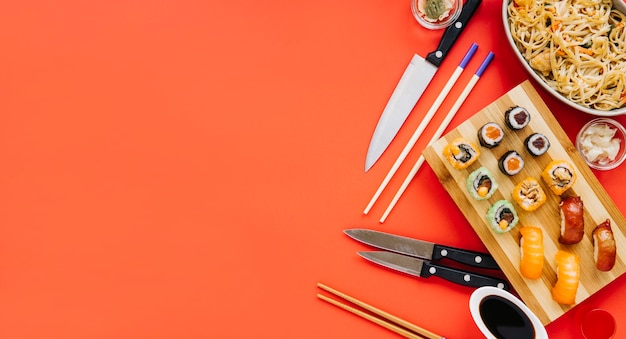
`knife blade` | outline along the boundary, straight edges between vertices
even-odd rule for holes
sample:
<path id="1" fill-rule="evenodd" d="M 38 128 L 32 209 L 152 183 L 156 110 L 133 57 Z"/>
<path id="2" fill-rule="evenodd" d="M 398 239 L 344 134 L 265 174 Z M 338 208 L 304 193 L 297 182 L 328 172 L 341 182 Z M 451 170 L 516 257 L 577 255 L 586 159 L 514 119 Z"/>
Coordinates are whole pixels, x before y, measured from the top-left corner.
<path id="1" fill-rule="evenodd" d="M 482 0 L 468 0 L 463 6 L 461 13 L 456 21 L 445 29 L 437 49 L 429 53 L 426 58 L 414 54 L 386 105 L 375 129 L 369 145 L 366 157 L 365 171 L 367 172 L 381 156 L 393 139 L 403 124 L 439 68 L 472 16 Z"/>
<path id="2" fill-rule="evenodd" d="M 349 229 L 344 231 L 347 235 L 356 240 L 371 246 L 393 252 L 423 259 L 436 261 L 445 258 L 453 260 L 460 263 L 475 267 L 490 269 L 500 269 L 494 258 L 488 254 L 434 243 L 367 229 Z"/>
<path id="3" fill-rule="evenodd" d="M 508 282 L 502 279 L 445 266 L 424 260 L 386 251 L 371 251 L 367 252 L 356 252 L 362 257 L 372 262 L 385 267 L 414 276 L 425 278 L 435 276 L 463 286 L 472 287 L 492 286 L 506 290 L 510 288 Z"/>

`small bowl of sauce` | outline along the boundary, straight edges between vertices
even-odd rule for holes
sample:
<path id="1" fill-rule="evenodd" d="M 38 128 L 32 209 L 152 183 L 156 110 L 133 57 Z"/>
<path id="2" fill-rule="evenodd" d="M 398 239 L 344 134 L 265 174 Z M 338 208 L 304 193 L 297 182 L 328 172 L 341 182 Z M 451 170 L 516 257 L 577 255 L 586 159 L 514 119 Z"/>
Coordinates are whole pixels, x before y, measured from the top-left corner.
<path id="1" fill-rule="evenodd" d="M 590 121 L 581 128 L 576 138 L 576 146 L 585 161 L 591 168 L 599 170 L 608 170 L 613 169 L 621 165 L 626 158 L 626 130 L 620 123 L 613 119 L 607 118 L 597 118 Z"/>
<path id="2" fill-rule="evenodd" d="M 507 291 L 493 287 L 482 287 L 475 290 L 471 295 L 469 304 L 471 313 L 474 321 L 485 337 L 489 339 L 548 339 L 547 333 L 544 327 L 539 320 L 523 302 Z"/>

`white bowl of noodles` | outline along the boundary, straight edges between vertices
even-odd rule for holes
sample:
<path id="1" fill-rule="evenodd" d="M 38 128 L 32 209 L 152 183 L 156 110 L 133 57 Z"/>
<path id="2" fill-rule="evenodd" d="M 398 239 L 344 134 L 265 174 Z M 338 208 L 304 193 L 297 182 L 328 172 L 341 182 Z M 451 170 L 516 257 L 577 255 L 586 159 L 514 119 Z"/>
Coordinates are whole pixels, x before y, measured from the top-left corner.
<path id="1" fill-rule="evenodd" d="M 615 4 L 610 0 L 503 0 L 502 17 L 507 38 L 517 57 L 527 72 L 547 91 L 574 109 L 598 116 L 614 116 L 626 114 L 626 26 L 626 4 L 621 0 L 614 0 Z"/>

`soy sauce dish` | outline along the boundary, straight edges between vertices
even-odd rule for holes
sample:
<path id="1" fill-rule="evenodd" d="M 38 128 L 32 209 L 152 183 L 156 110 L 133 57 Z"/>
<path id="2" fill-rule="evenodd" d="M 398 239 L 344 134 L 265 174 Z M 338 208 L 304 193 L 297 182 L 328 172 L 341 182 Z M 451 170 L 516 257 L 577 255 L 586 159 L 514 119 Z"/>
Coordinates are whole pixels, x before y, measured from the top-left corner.
<path id="1" fill-rule="evenodd" d="M 547 339 L 548 337 L 546 330 L 539 320 L 525 304 L 519 299 L 510 293 L 501 289 L 493 287 L 482 287 L 477 289 L 472 293 L 469 303 L 471 314 L 474 321 L 485 337 L 489 339 Z"/>

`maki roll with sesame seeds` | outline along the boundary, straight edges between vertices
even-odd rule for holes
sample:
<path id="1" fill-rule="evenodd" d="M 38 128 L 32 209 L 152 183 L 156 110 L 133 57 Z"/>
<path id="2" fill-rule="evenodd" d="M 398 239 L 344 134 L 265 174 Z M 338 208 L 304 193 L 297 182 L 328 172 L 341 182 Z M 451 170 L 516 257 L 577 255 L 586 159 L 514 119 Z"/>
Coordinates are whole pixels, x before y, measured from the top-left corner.
<path id="1" fill-rule="evenodd" d="M 455 169 L 464 169 L 468 167 L 477 160 L 480 155 L 480 151 L 477 146 L 473 143 L 468 141 L 463 138 L 457 138 L 449 144 L 445 146 L 442 152 L 444 157 L 446 158 Z"/>
<path id="2" fill-rule="evenodd" d="M 500 200 L 496 202 L 489 208 L 486 216 L 488 223 L 494 232 L 501 234 L 509 231 L 515 227 L 519 221 L 519 218 L 513 205 L 509 201 L 505 200 Z"/>
<path id="3" fill-rule="evenodd" d="M 477 200 L 485 200 L 489 198 L 497 191 L 498 185 L 492 173 L 485 167 L 481 167 L 470 173 L 466 181 L 466 187 L 468 191 L 473 198 Z"/>
<path id="4" fill-rule="evenodd" d="M 529 124 L 531 118 L 530 114 L 527 109 L 519 106 L 514 106 L 510 108 L 505 112 L 505 122 L 508 127 L 514 130 L 521 130 Z"/>
<path id="5" fill-rule="evenodd" d="M 502 173 L 507 175 L 512 176 L 519 173 L 523 169 L 524 165 L 524 161 L 520 154 L 514 150 L 510 150 L 503 154 L 500 158 L 498 162 L 498 166 Z"/>
<path id="6" fill-rule="evenodd" d="M 543 179 L 550 188 L 555 194 L 560 195 L 573 186 L 577 178 L 577 175 L 572 164 L 565 160 L 555 160 L 550 162 L 543 171 L 541 175 Z"/>
<path id="7" fill-rule="evenodd" d="M 550 143 L 548 139 L 544 134 L 540 133 L 534 133 L 530 135 L 525 139 L 525 145 L 527 150 L 534 156 L 538 156 L 544 154 L 550 148 Z"/>
<path id="8" fill-rule="evenodd" d="M 489 122 L 484 125 L 478 130 L 478 139 L 481 145 L 482 146 L 488 148 L 492 148 L 498 145 L 502 140 L 504 136 L 504 132 L 500 125 L 494 122 Z"/>
<path id="9" fill-rule="evenodd" d="M 524 210 L 530 212 L 535 210 L 545 203 L 547 197 L 544 191 L 539 184 L 537 180 L 531 177 L 528 177 L 519 183 L 515 186 L 512 192 L 512 197 L 515 202 Z"/>

